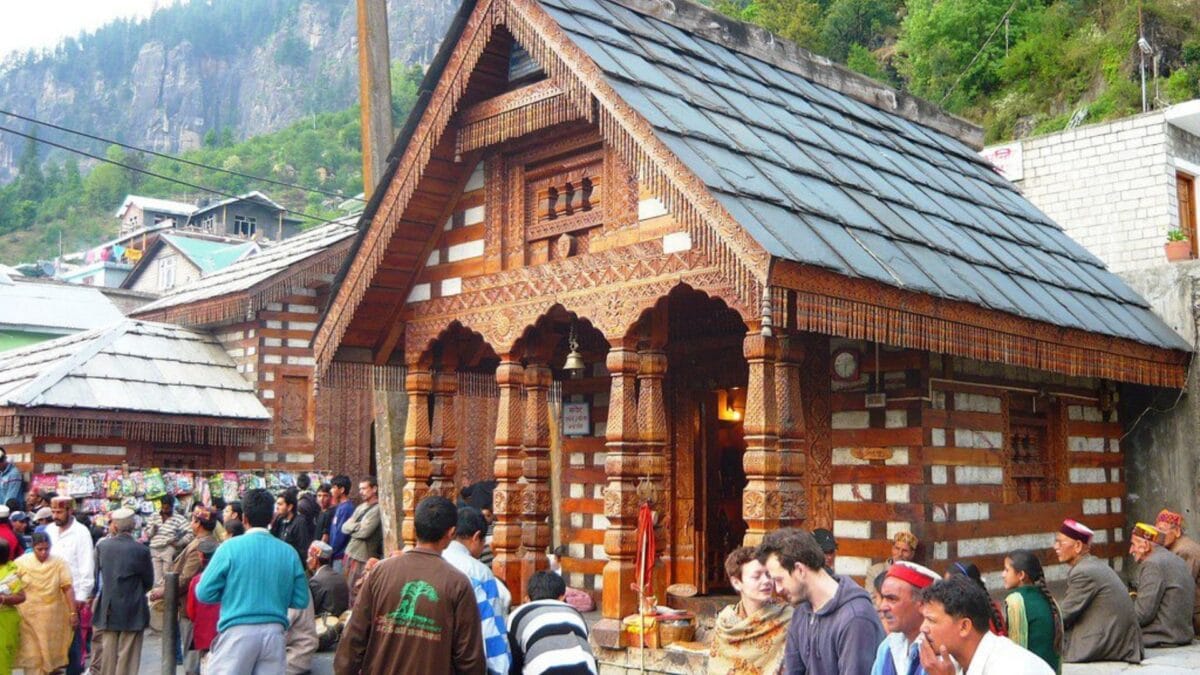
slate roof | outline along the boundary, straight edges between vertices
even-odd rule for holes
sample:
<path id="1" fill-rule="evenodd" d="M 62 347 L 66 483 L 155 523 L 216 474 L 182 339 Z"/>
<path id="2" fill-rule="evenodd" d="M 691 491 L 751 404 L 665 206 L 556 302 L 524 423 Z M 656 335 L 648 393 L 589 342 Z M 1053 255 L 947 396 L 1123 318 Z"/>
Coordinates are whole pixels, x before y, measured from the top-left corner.
<path id="1" fill-rule="evenodd" d="M 155 211 L 183 216 L 188 216 L 196 211 L 197 207 L 189 203 L 136 195 L 127 195 L 121 206 L 114 215 L 121 218 L 130 205 L 136 205 L 145 210 Z"/>
<path id="2" fill-rule="evenodd" d="M 46 407 L 228 418 L 243 420 L 270 420 L 270 414 L 259 401 L 251 384 L 239 374 L 231 358 L 211 335 L 170 325 L 127 319 L 108 326 L 0 354 L 0 407 L 36 408 Z"/>
<path id="3" fill-rule="evenodd" d="M 731 40 L 715 41 L 656 17 L 607 0 L 540 0 L 541 5 L 600 68 L 619 95 L 652 124 L 658 136 L 707 186 L 732 216 L 773 256 L 938 297 L 954 299 L 1045 322 L 1172 349 L 1190 350 L 1190 346 L 1150 310 L 1149 304 L 996 173 L 968 145 L 946 134 L 802 77 L 802 69 L 770 62 Z M 707 11 L 677 0 L 693 16 Z"/>
<path id="4" fill-rule="evenodd" d="M 342 241 L 351 237 L 358 231 L 349 223 L 357 221 L 357 216 L 311 229 L 276 245 L 263 249 L 260 253 L 246 258 L 184 286 L 178 288 L 161 298 L 138 309 L 136 314 L 140 314 L 215 298 L 247 290 L 295 265 L 323 252 Z"/>
<path id="5" fill-rule="evenodd" d="M 197 266 L 203 275 L 207 275 L 227 267 L 258 250 L 258 245 L 252 241 L 235 243 L 202 239 L 184 236 L 163 234 L 161 238 L 175 248 Z"/>
<path id="6" fill-rule="evenodd" d="M 109 325 L 124 318 L 122 312 L 104 295 L 96 288 L 66 283 L 12 279 L 0 271 L 0 328 L 52 334 L 66 334 Z"/>

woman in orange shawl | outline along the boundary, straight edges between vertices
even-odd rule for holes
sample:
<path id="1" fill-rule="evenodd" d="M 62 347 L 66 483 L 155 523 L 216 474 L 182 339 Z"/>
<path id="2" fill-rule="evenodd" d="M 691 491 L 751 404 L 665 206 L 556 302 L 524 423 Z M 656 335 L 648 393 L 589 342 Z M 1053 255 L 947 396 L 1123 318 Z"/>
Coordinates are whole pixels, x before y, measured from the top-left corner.
<path id="1" fill-rule="evenodd" d="M 781 668 L 787 632 L 793 610 L 789 604 L 777 601 L 774 595 L 774 584 L 765 568 L 756 558 L 756 548 L 742 547 L 730 553 L 725 562 L 726 572 L 734 588 L 740 595 L 740 601 L 721 610 L 716 619 L 707 672 L 717 674 L 754 674 L 775 675 Z"/>

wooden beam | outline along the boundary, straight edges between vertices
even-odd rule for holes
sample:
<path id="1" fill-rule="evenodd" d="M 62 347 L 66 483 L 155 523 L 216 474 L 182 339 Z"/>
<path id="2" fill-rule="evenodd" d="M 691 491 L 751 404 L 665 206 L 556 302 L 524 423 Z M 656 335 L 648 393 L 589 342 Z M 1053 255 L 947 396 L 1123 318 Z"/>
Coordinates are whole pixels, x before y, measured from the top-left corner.
<path id="1" fill-rule="evenodd" d="M 394 139 L 392 120 L 392 101 L 390 81 L 390 61 L 387 24 L 387 0 L 357 0 L 358 59 L 360 83 L 360 106 L 363 160 L 363 186 L 366 199 L 370 199 L 376 184 L 383 176 L 387 157 Z"/>

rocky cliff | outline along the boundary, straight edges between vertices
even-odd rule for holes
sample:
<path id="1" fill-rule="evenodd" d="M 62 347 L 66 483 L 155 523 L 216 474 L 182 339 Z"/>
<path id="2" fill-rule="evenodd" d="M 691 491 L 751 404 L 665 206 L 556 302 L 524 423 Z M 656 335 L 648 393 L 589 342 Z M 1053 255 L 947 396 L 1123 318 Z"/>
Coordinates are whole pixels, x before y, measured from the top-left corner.
<path id="1" fill-rule="evenodd" d="M 118 22 L 39 54 L 12 54 L 0 66 L 0 108 L 161 151 L 174 152 L 199 146 L 209 131 L 230 132 L 236 140 L 276 130 L 311 113 L 342 109 L 357 101 L 357 45 L 355 3 L 351 0 L 241 0 L 194 0 L 189 4 L 163 9 L 144 22 Z M 457 5 L 457 0 L 389 0 L 389 35 L 393 60 L 424 64 L 430 61 Z M 0 133 L 0 182 L 11 178 L 24 140 Z M 84 146 L 78 138 L 40 131 L 42 137 Z M 0 115 L 0 125 L 26 128 L 25 124 Z M 101 153 L 103 148 L 93 143 L 85 146 Z"/>

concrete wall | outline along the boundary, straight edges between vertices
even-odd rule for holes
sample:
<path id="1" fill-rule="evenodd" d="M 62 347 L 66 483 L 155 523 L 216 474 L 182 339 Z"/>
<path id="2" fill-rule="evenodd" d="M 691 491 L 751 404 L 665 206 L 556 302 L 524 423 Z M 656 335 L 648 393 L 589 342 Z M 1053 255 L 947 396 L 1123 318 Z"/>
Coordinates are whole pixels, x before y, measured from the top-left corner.
<path id="1" fill-rule="evenodd" d="M 1169 158 L 1171 144 L 1162 112 L 1155 112 L 1104 124 L 1091 125 L 1022 141 L 1024 178 L 1016 183 L 1029 199 L 1117 273 L 1163 262 L 1166 231 L 1178 224 L 1173 165 Z"/>
<path id="2" fill-rule="evenodd" d="M 1152 521 L 1161 508 L 1168 507 L 1185 515 L 1187 532 L 1194 537 L 1200 534 L 1200 435 L 1200 397 L 1195 394 L 1200 386 L 1200 375 L 1193 364 L 1185 392 L 1127 385 L 1122 388 L 1122 417 L 1127 425 L 1121 447 L 1125 451 L 1128 494 L 1128 522 Z M 1190 342 L 1197 343 L 1197 316 L 1200 311 L 1200 260 L 1157 266 L 1123 274 L 1127 282 L 1150 302 L 1155 311 Z"/>

